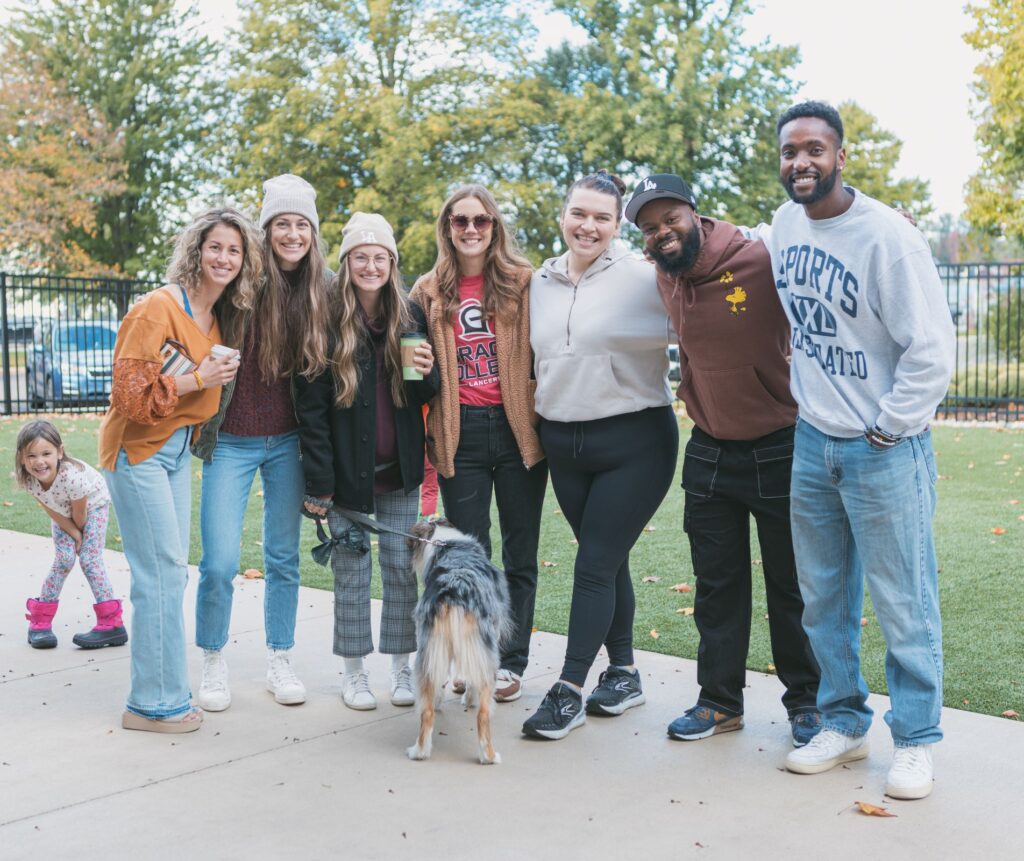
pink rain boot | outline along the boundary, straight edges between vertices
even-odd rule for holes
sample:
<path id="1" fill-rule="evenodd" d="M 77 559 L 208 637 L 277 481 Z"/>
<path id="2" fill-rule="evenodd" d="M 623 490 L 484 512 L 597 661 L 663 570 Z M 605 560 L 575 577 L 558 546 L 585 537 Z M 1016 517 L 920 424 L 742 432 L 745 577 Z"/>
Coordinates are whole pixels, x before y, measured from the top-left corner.
<path id="1" fill-rule="evenodd" d="M 25 618 L 30 621 L 28 633 L 28 643 L 35 649 L 47 649 L 56 647 L 58 641 L 52 630 L 52 620 L 58 608 L 58 602 L 43 602 L 36 599 L 28 599 L 26 606 L 29 611 Z"/>
<path id="2" fill-rule="evenodd" d="M 115 599 L 93 605 L 97 618 L 97 624 L 89 633 L 77 634 L 73 637 L 73 643 L 84 649 L 92 649 L 107 646 L 120 646 L 126 644 L 128 640 L 128 635 L 122 621 L 122 605 L 120 600 Z"/>

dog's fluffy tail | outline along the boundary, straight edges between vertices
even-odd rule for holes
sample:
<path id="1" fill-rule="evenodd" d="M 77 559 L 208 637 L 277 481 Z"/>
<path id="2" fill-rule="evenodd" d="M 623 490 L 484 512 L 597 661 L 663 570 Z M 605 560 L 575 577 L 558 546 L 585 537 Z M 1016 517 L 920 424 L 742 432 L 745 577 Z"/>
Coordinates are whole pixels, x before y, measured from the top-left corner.
<path id="1" fill-rule="evenodd" d="M 499 661 L 496 652 L 487 646 L 476 616 L 462 607 L 449 605 L 441 608 L 434 618 L 431 633 L 422 644 L 417 656 L 417 669 L 420 675 L 437 681 L 437 690 L 447 677 L 450 668 L 453 663 L 456 675 L 477 691 L 492 688 Z"/>

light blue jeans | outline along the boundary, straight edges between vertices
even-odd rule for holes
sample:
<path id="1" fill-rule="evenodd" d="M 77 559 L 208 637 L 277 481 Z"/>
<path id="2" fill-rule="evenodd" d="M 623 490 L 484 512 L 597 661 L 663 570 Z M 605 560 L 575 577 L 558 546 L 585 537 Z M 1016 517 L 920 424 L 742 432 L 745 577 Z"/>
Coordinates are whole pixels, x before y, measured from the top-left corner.
<path id="1" fill-rule="evenodd" d="M 263 491 L 264 514 L 262 535 L 265 578 L 264 612 L 267 647 L 274 649 L 289 649 L 293 646 L 299 587 L 299 547 L 304 479 L 299 454 L 298 432 L 252 437 L 220 433 L 210 462 L 203 465 L 200 523 L 203 548 L 196 604 L 196 645 L 204 649 L 220 651 L 228 641 L 233 592 L 233 580 L 239 568 L 243 522 L 255 473 L 259 468 Z"/>
<path id="2" fill-rule="evenodd" d="M 796 429 L 791 492 L 791 519 L 799 584 L 805 605 L 803 623 L 821 670 L 818 704 L 825 727 L 856 738 L 867 733 L 874 712 L 866 703 L 868 690 L 860 670 L 861 616 L 866 580 L 886 647 L 885 668 L 892 708 L 884 716 L 897 747 L 939 742 L 943 675 L 941 629 L 932 523 L 935 508 L 937 471 L 929 431 L 905 439 L 889 450 L 874 449 L 863 436 L 848 439 L 828 436 L 801 420 Z"/>
<path id="3" fill-rule="evenodd" d="M 191 698 L 187 669 L 183 600 L 188 574 L 187 569 L 191 504 L 191 457 L 189 449 L 190 428 L 179 428 L 156 454 L 132 466 L 124 450 L 118 454 L 115 471 L 103 471 L 112 498 L 131 575 L 132 628 L 130 641 L 131 687 L 126 706 L 128 710 L 150 718 L 170 717 L 190 710 Z"/>

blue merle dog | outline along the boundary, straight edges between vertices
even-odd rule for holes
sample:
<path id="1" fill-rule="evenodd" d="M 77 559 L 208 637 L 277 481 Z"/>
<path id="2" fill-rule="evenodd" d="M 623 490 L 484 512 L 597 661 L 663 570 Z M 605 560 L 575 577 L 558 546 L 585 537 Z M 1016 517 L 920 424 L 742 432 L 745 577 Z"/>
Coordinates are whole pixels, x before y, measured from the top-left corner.
<path id="1" fill-rule="evenodd" d="M 415 760 L 428 759 L 431 753 L 433 727 L 443 688 L 453 664 L 457 676 L 465 680 L 464 706 L 478 703 L 477 726 L 480 763 L 487 764 L 500 763 L 500 755 L 494 750 L 491 736 L 490 713 L 495 676 L 499 667 L 501 642 L 509 634 L 512 623 L 508 590 L 505 575 L 490 562 L 479 542 L 457 530 L 447 520 L 417 522 L 412 532 L 421 541 L 413 541 L 413 569 L 422 580 L 423 590 L 414 612 L 418 648 L 415 665 L 420 725 L 417 743 L 407 749 L 408 756 Z"/>

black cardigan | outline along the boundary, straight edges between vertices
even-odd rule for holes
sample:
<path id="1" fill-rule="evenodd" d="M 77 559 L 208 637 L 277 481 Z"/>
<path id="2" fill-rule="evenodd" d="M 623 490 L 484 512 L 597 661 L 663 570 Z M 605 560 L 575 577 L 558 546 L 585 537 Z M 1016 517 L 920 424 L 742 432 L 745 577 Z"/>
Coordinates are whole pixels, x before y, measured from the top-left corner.
<path id="1" fill-rule="evenodd" d="M 332 496 L 336 506 L 371 514 L 374 510 L 376 389 L 376 360 L 373 351 L 359 358 L 359 382 L 357 396 L 349 408 L 336 407 L 333 374 L 329 368 L 311 381 L 301 376 L 294 378 L 295 408 L 298 423 L 306 494 L 320 497 Z M 423 482 L 425 447 L 422 406 L 433 398 L 440 384 L 436 363 L 430 375 L 422 380 L 404 382 L 406 405 L 395 408 L 395 424 L 403 489 L 408 494 Z M 409 306 L 416 331 L 426 332 L 425 316 L 418 304 L 410 302 Z"/>

